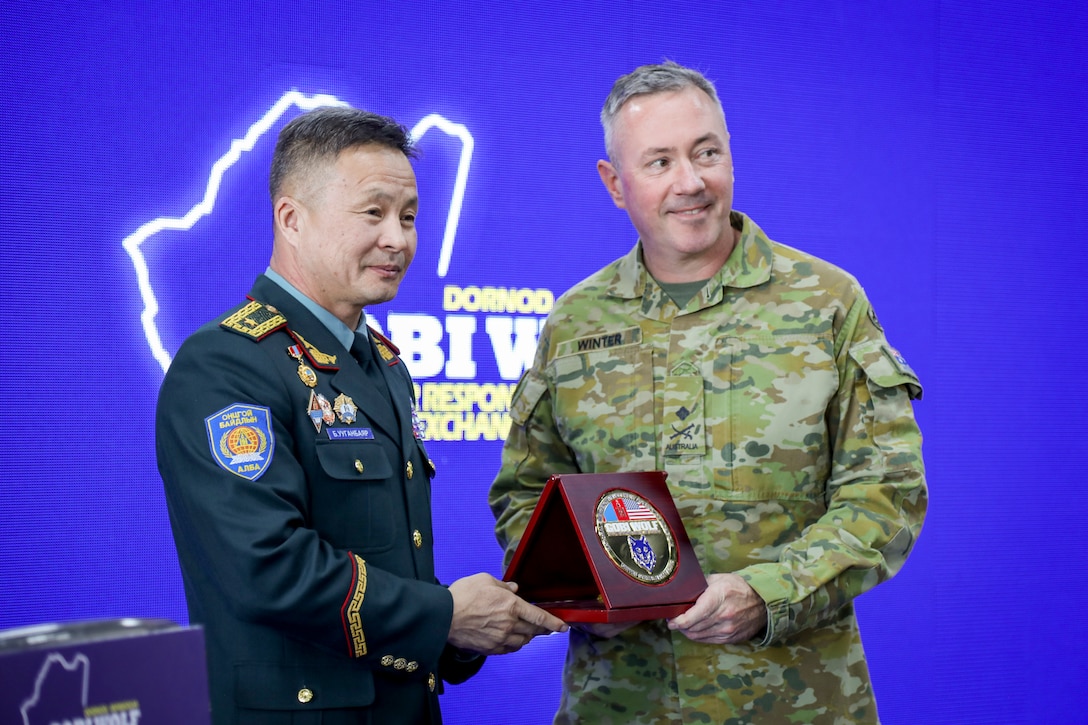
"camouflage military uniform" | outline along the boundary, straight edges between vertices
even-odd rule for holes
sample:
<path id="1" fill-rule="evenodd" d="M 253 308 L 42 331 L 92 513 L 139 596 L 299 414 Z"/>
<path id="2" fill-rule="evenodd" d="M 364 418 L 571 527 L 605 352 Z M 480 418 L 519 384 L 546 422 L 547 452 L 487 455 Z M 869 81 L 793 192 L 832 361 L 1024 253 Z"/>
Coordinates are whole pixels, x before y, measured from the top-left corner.
<path id="1" fill-rule="evenodd" d="M 743 577 L 767 603 L 768 626 L 760 638 L 738 645 L 696 644 L 660 621 L 642 623 L 608 640 L 572 629 L 557 723 L 873 723 L 878 715 L 851 600 L 899 571 L 920 532 L 927 501 L 919 436 L 910 401 L 922 393 L 914 372 L 888 343 L 857 280 L 836 267 L 771 240 L 746 216 L 741 237 L 726 264 L 681 311 L 644 268 L 639 247 L 573 288 L 558 301 L 542 333 L 535 362 L 515 391 L 502 467 L 489 495 L 508 560 L 527 524 L 544 482 L 552 473 L 663 470 L 705 574 L 730 571 Z"/>

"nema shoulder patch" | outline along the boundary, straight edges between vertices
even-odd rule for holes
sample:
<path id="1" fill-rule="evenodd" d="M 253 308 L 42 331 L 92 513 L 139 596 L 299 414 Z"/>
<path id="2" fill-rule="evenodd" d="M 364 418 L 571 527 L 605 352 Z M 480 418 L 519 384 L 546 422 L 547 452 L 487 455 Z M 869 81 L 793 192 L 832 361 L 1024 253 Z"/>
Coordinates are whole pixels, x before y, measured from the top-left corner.
<path id="1" fill-rule="evenodd" d="M 256 480 L 266 471 L 272 460 L 275 442 L 271 424 L 270 408 L 237 403 L 208 416 L 205 420 L 211 452 L 216 463 L 225 470 L 248 480 Z"/>
<path id="2" fill-rule="evenodd" d="M 276 309 L 254 300 L 253 299 L 221 322 L 219 326 L 258 341 L 268 334 L 286 325 L 288 320 Z"/>

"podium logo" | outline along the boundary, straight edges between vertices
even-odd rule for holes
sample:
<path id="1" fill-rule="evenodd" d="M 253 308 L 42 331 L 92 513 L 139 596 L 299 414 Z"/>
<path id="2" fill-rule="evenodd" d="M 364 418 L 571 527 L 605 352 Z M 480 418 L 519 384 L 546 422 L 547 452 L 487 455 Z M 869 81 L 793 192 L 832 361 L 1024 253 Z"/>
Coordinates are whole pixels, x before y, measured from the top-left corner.
<path id="1" fill-rule="evenodd" d="M 22 703 L 20 710 L 23 725 L 139 725 L 142 715 L 138 700 L 129 700 L 93 705 L 88 705 L 88 692 L 90 672 L 90 662 L 86 655 L 79 653 L 75 654 L 70 661 L 58 653 L 52 653 L 47 656 L 36 677 L 34 693 Z"/>

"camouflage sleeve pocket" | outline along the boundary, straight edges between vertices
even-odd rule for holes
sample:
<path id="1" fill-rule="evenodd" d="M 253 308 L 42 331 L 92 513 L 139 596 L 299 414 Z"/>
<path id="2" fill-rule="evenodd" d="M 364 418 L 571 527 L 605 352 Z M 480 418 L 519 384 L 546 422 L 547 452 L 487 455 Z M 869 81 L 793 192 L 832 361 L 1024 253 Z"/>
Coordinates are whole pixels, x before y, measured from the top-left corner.
<path id="1" fill-rule="evenodd" d="M 902 355 L 883 340 L 872 340 L 853 346 L 850 350 L 850 355 L 863 371 L 870 382 L 881 388 L 889 389 L 901 386 L 905 387 L 911 399 L 920 399 L 922 395 L 922 387 L 918 377 Z"/>
<path id="2" fill-rule="evenodd" d="M 862 404 L 862 416 L 869 436 L 879 449 L 885 471 L 909 471 L 920 466 L 920 439 L 908 398 L 921 397 L 921 387 L 915 374 L 897 352 L 882 340 L 873 340 L 854 346 L 849 353 L 864 372 L 864 385 L 868 392 L 868 400 Z"/>
<path id="3" fill-rule="evenodd" d="M 534 368 L 530 368 L 523 376 L 516 387 L 512 397 L 510 412 L 511 419 L 517 426 L 525 426 L 537 404 L 547 390 L 547 385 L 544 379 Z"/>

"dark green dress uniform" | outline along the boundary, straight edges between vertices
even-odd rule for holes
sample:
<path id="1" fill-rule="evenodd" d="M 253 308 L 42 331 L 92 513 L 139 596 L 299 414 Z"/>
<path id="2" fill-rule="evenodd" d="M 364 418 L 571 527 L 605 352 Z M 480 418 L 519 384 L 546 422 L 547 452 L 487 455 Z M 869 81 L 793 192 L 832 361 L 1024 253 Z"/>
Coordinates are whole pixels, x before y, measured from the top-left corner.
<path id="1" fill-rule="evenodd" d="M 413 385 L 405 366 L 389 343 L 376 335 L 357 361 L 325 325 L 279 284 L 262 275 L 251 288 L 250 301 L 196 331 L 181 347 L 161 387 L 157 412 L 157 454 L 183 577 L 191 623 L 205 626 L 213 717 L 215 723 L 440 723 L 438 700 L 442 680 L 459 683 L 478 671 L 483 659 L 456 651 L 446 643 L 452 616 L 452 595 L 435 580 L 429 481 L 435 470 L 413 428 Z"/>

